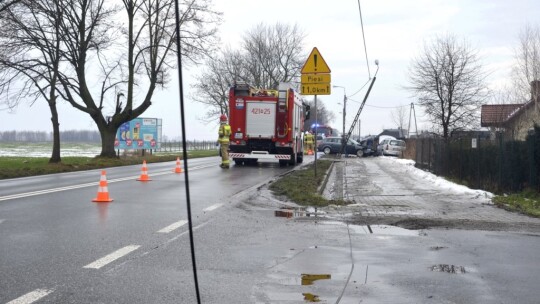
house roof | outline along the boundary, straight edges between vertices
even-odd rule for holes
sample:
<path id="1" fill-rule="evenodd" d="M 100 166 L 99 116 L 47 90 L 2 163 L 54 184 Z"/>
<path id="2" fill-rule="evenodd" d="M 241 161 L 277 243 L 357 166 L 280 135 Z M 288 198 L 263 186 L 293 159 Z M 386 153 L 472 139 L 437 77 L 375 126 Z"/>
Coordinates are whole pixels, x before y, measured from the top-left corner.
<path id="1" fill-rule="evenodd" d="M 481 126 L 484 127 L 496 126 L 500 126 L 505 123 L 517 113 L 525 104 L 501 104 L 497 105 L 482 105 L 481 110 Z"/>
<path id="2" fill-rule="evenodd" d="M 404 129 L 385 129 L 377 136 L 388 135 L 394 137 L 398 139 L 405 138 L 405 133 Z"/>

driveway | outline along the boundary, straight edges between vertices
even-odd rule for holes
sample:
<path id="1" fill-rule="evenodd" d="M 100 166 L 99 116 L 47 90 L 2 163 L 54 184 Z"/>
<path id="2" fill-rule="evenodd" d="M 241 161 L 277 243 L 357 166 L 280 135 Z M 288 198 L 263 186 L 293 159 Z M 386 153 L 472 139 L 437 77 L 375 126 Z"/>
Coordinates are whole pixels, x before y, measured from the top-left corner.
<path id="1" fill-rule="evenodd" d="M 404 228 L 417 229 L 440 227 L 462 229 L 508 231 L 526 231 L 540 233 L 540 219 L 506 211 L 495 206 L 491 201 L 492 194 L 486 191 L 470 189 L 447 181 L 428 172 L 415 168 L 412 161 L 389 157 L 376 157 L 374 158 L 350 158 L 336 162 L 325 193 L 328 198 L 342 198 L 353 203 L 346 207 L 338 207 L 330 208 L 329 215 L 345 219 L 351 223 L 360 224 L 390 224 Z"/>

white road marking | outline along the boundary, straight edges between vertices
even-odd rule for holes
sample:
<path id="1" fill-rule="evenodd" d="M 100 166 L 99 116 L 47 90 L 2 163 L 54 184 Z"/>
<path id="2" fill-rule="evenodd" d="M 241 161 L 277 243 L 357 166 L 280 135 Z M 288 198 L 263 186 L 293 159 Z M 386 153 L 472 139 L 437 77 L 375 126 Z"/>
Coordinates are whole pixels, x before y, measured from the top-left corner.
<path id="1" fill-rule="evenodd" d="M 175 230 L 188 223 L 189 222 L 185 220 L 181 220 L 179 221 L 174 223 L 158 231 L 160 233 L 169 233 Z"/>
<path id="2" fill-rule="evenodd" d="M 3 201 L 13 199 L 28 197 L 57 192 L 70 190 L 88 187 L 93 186 L 99 186 L 99 180 L 98 182 L 94 182 L 76 185 L 56 188 L 50 189 L 41 190 L 30 192 L 11 195 L 3 196 L 0 197 L 0 201 Z M 112 183 L 131 180 L 141 177 L 138 175 L 136 176 L 126 177 L 117 179 L 107 180 L 108 183 Z M 172 174 L 170 170 L 149 174 L 149 176 L 157 176 L 161 175 Z M 189 170 L 205 169 L 204 168 L 212 167 L 215 165 L 203 165 L 199 166 L 195 166 Z"/>
<path id="3" fill-rule="evenodd" d="M 158 248 L 161 248 L 162 246 L 166 246 L 189 233 L 189 230 L 187 230 L 165 241 L 165 242 L 161 244 L 157 247 L 149 250 L 140 254 L 139 253 L 139 257 L 143 257 L 149 254 Z M 129 261 L 124 261 L 118 263 L 111 267 L 107 270 L 104 271 L 104 273 L 111 273 Z M 203 227 L 212 222 L 212 220 L 209 221 L 201 224 L 197 226 L 193 227 L 193 231 L 195 231 Z"/>
<path id="4" fill-rule="evenodd" d="M 219 203 L 217 204 L 215 204 L 205 209 L 202 210 L 205 211 L 203 212 L 212 211 L 222 206 L 224 204 Z"/>
<path id="5" fill-rule="evenodd" d="M 35 302 L 46 296 L 54 291 L 54 289 L 37 289 L 24 295 L 7 303 L 8 304 L 27 304 Z"/>
<path id="6" fill-rule="evenodd" d="M 84 268 L 100 269 L 102 267 L 126 255 L 139 248 L 141 246 L 137 245 L 129 245 L 118 250 L 98 260 L 83 267 Z"/>

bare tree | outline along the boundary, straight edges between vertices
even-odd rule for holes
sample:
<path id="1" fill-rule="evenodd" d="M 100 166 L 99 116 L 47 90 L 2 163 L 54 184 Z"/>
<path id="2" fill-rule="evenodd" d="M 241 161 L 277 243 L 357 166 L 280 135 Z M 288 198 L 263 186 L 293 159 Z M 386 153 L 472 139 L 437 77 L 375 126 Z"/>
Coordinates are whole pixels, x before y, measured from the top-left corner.
<path id="1" fill-rule="evenodd" d="M 196 101 L 206 105 L 208 110 L 201 119 L 208 122 L 215 121 L 215 117 L 221 114 L 229 115 L 228 103 L 229 91 L 236 80 L 249 81 L 245 75 L 243 70 L 245 57 L 240 52 L 226 48 L 213 58 L 209 58 L 206 62 L 206 66 L 201 75 L 197 77 L 197 81 L 193 86 L 197 94 L 192 94 L 191 98 Z"/>
<path id="2" fill-rule="evenodd" d="M 207 105 L 209 109 L 203 119 L 215 119 L 217 114 L 228 113 L 228 91 L 235 81 L 243 81 L 256 88 L 277 89 L 280 82 L 293 82 L 299 78 L 300 71 L 305 59 L 302 50 L 304 35 L 296 25 L 292 26 L 278 23 L 272 26 L 260 24 L 247 32 L 243 38 L 241 49 L 234 49 L 226 48 L 216 55 L 208 59 L 206 63 L 206 68 L 197 79 L 197 83 L 193 86 L 197 93 L 192 98 L 197 101 Z"/>
<path id="3" fill-rule="evenodd" d="M 14 6 L 23 1 L 24 0 L 0 0 L 0 14 L 3 12 L 8 10 L 9 8 Z"/>
<path id="4" fill-rule="evenodd" d="M 144 113 L 152 103 L 151 99 L 156 88 L 167 83 L 170 70 L 176 68 L 175 59 L 175 27 L 174 0 L 122 0 L 123 14 L 128 23 L 121 27 L 122 39 L 113 44 L 111 39 L 113 34 L 117 34 L 118 27 L 110 23 L 104 7 L 104 0 L 78 0 L 78 5 L 68 10 L 68 17 L 63 28 L 67 47 L 66 58 L 73 67 L 73 74 L 61 78 L 64 90 L 64 98 L 74 107 L 89 114 L 95 122 L 102 137 L 102 157 L 115 157 L 114 143 L 118 126 Z M 211 9 L 211 0 L 182 0 L 181 2 L 180 22 L 182 46 L 182 56 L 194 62 L 214 46 L 216 30 L 215 25 L 220 19 L 220 15 Z M 91 66 L 90 56 L 95 56 L 95 64 L 100 68 L 93 72 L 100 75 L 99 82 L 91 83 L 87 74 Z M 110 56 L 113 45 L 120 50 L 116 57 Z M 119 90 L 125 92 L 125 104 L 121 103 Z M 97 91 L 96 95 L 91 94 L 91 87 Z M 116 99 L 116 104 L 105 102 Z M 98 46 L 104 44 L 105 50 Z"/>
<path id="5" fill-rule="evenodd" d="M 400 106 L 391 111 L 391 118 L 392 120 L 399 129 L 403 129 L 408 123 L 407 118 L 409 114 L 408 108 L 405 106 Z"/>
<path id="6" fill-rule="evenodd" d="M 310 115 L 310 119 L 304 121 L 304 130 L 310 130 L 312 124 L 317 123 L 321 125 L 330 125 L 335 119 L 335 114 L 327 109 L 322 99 L 318 97 L 317 106 L 317 120 L 315 120 L 314 112 Z M 311 110 L 314 111 L 315 109 L 315 104 L 314 99 L 305 101 L 306 105 L 310 106 Z"/>
<path id="7" fill-rule="evenodd" d="M 150 107 L 153 94 L 156 88 L 165 86 L 169 79 L 169 72 L 176 67 L 176 59 L 175 0 L 122 0 L 120 6 L 116 6 L 112 1 L 100 0 L 39 0 L 44 3 L 54 3 L 57 12 L 54 27 L 58 34 L 57 39 L 61 54 L 58 77 L 54 80 L 59 82 L 60 88 L 56 90 L 58 95 L 77 109 L 88 114 L 96 124 L 102 139 L 102 150 L 100 155 L 104 157 L 112 157 L 116 156 L 114 145 L 117 130 L 120 125 L 142 114 Z M 217 24 L 221 21 L 221 15 L 211 9 L 212 5 L 211 0 L 180 0 L 180 23 L 181 53 L 188 62 L 196 62 L 205 54 L 212 50 L 216 41 Z M 21 45 L 28 53 L 32 53 L 37 49 L 24 37 L 15 43 Z M 30 18 L 42 8 L 29 5 L 30 14 L 26 18 Z M 36 20 L 37 27 L 42 25 L 42 20 Z M 120 19 L 127 20 L 123 23 L 113 22 Z M 24 25 L 32 20 L 22 19 Z M 27 1 L 31 5 L 35 1 Z"/>
<path id="8" fill-rule="evenodd" d="M 464 41 L 460 43 L 454 35 L 438 36 L 426 43 L 420 55 L 412 60 L 409 77 L 410 85 L 407 89 L 411 91 L 419 100 L 419 105 L 423 107 L 429 120 L 444 138 L 448 138 L 451 130 L 463 129 L 478 124 L 479 108 L 489 94 L 484 83 L 486 75 L 483 70 L 476 52 Z"/>
<path id="9" fill-rule="evenodd" d="M 53 148 L 49 163 L 57 163 L 61 161 L 60 145 L 59 119 L 56 105 L 57 101 L 61 58 L 61 42 L 59 26 L 62 13 L 59 4 L 60 0 L 36 0 L 32 1 L 19 1 L 18 5 L 12 7 L 4 11 L 0 26 L 3 29 L 0 34 L 0 43 L 4 46 L 0 58 L 0 95 L 6 97 L 5 102 L 9 108 L 14 108 L 22 100 L 29 99 L 32 103 L 42 96 L 47 101 L 51 115 L 51 119 L 53 130 Z"/>
<path id="10" fill-rule="evenodd" d="M 519 45 L 515 50 L 515 54 L 516 64 L 513 69 L 514 83 L 516 88 L 520 95 L 522 101 L 528 100 L 531 98 L 538 98 L 539 92 L 531 92 L 531 83 L 536 80 L 540 80 L 540 26 L 526 25 L 521 31 L 519 37 Z M 536 95 L 531 97 L 531 93 Z"/>
<path id="11" fill-rule="evenodd" d="M 277 89 L 279 82 L 289 82 L 298 77 L 305 59 L 302 55 L 302 44 L 305 36 L 297 25 L 292 26 L 287 24 L 278 23 L 273 26 L 262 24 L 258 25 L 246 33 L 243 39 L 243 50 L 245 51 L 247 76 L 252 79 L 252 84 L 256 87 L 271 89 Z"/>

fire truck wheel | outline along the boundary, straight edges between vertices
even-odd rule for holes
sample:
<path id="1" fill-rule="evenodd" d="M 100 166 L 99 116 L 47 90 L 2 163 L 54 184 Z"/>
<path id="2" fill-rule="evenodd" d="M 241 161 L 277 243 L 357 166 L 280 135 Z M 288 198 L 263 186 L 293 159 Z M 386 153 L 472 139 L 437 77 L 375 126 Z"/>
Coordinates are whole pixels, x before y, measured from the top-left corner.
<path id="1" fill-rule="evenodd" d="M 238 159 L 234 159 L 235 165 L 242 165 L 243 163 L 243 161 Z"/>
<path id="2" fill-rule="evenodd" d="M 287 165 L 288 163 L 288 161 L 286 160 L 279 160 L 279 163 L 280 167 L 283 167 Z"/>
<path id="3" fill-rule="evenodd" d="M 297 163 L 303 163 L 303 153 L 298 153 L 297 156 Z"/>

